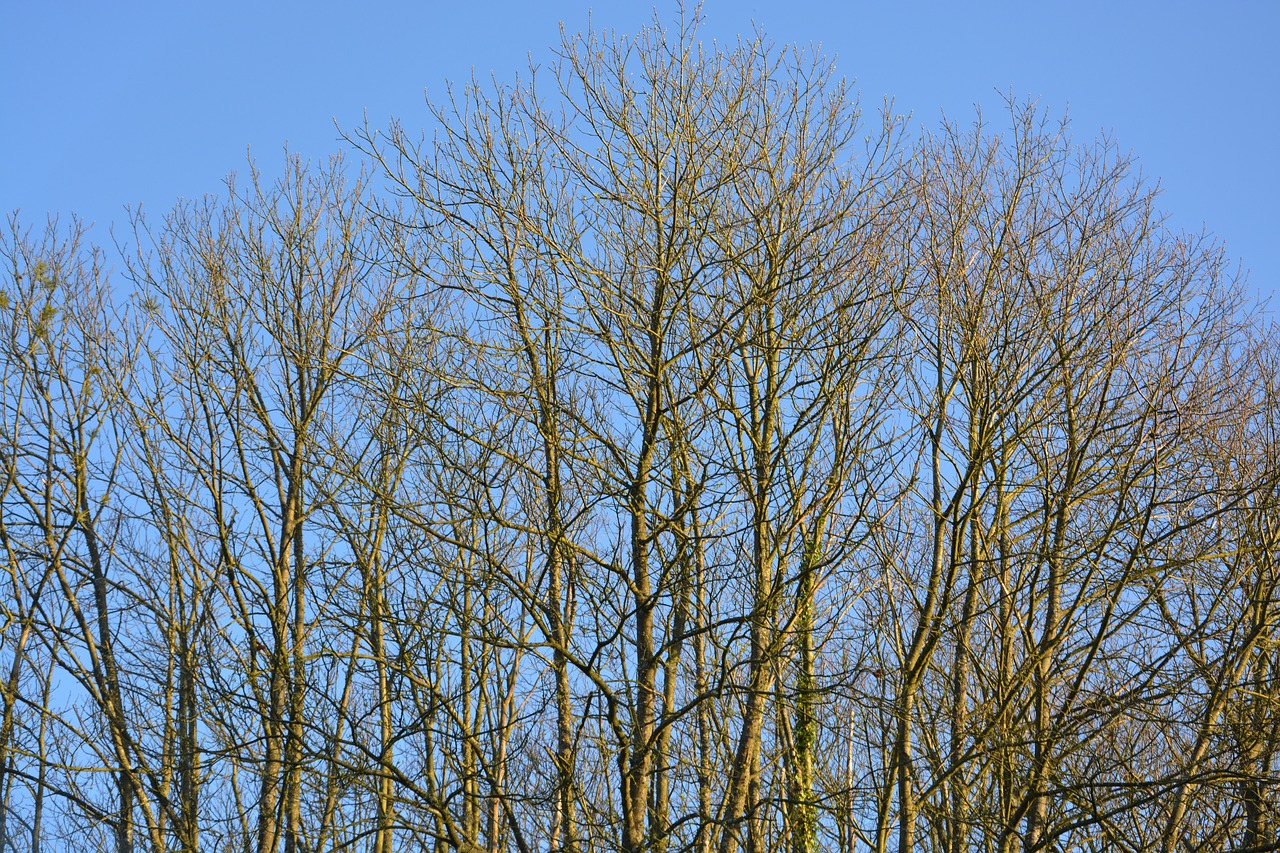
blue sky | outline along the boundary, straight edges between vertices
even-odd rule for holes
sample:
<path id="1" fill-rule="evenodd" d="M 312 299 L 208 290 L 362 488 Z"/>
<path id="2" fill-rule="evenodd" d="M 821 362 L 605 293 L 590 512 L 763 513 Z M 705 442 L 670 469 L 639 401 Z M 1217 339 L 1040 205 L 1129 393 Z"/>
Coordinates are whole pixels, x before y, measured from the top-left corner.
<path id="1" fill-rule="evenodd" d="M 667 22 L 677 14 L 675 2 L 361 2 L 79 2 L 0 0 L 0 213 L 18 209 L 28 225 L 73 213 L 95 223 L 93 238 L 108 243 L 113 222 L 123 237 L 126 204 L 160 215 L 178 200 L 217 191 L 228 172 L 243 169 L 249 149 L 268 175 L 279 169 L 285 145 L 308 158 L 324 158 L 341 146 L 335 126 L 355 127 L 366 111 L 375 127 L 396 116 L 409 128 L 424 126 L 423 90 L 441 94 L 447 81 L 464 81 L 473 72 L 508 80 L 532 60 L 549 61 L 561 24 L 574 31 L 594 25 L 631 33 L 657 13 Z M 1165 187 L 1163 206 L 1178 229 L 1213 231 L 1248 270 L 1253 291 L 1269 298 L 1280 284 L 1280 168 L 1276 142 L 1280 116 L 1280 2 L 1094 2 L 1054 3 L 828 2 L 817 0 L 706 2 L 704 39 L 730 40 L 757 24 L 776 42 L 820 43 L 872 107 L 888 94 L 918 127 L 935 127 L 942 113 L 967 122 L 979 102 L 996 116 L 1003 93 L 1036 100 L 1054 116 L 1068 111 L 1079 142 L 1107 132 Z"/>

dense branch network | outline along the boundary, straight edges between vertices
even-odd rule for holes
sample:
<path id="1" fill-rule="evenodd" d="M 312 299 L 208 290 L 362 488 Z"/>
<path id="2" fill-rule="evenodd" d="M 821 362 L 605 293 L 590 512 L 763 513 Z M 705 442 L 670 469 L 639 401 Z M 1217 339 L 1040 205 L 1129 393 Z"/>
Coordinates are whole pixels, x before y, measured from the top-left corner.
<path id="1" fill-rule="evenodd" d="M 305 851 L 780 851 L 1270 850 L 1280 826 L 1280 658 L 1277 654 L 1280 352 L 1209 238 L 1170 232 L 1150 190 L 1109 140 L 1080 146 L 1035 108 L 1008 103 L 999 120 L 916 133 L 890 111 L 868 116 L 822 57 L 756 40 L 715 47 L 684 26 L 566 38 L 551 66 L 512 86 L 469 85 L 430 107 L 431 138 L 417 141 L 399 126 L 352 133 L 355 157 L 230 184 L 225 194 L 134 225 L 134 245 L 115 277 L 78 227 L 31 232 L 12 217 L 0 245 L 0 607 L 0 850 Z"/>

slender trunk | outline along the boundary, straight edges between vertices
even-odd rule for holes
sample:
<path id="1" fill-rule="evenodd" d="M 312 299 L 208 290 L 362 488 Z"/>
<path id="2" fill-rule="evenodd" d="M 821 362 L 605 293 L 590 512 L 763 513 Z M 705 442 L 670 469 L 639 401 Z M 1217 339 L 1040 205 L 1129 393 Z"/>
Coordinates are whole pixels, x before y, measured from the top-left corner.
<path id="1" fill-rule="evenodd" d="M 981 517 L 977 504 L 979 499 L 978 477 L 974 477 L 969 490 L 968 577 L 957 634 L 952 670 L 952 696 L 949 733 L 950 801 L 949 853 L 963 853 L 968 849 L 969 791 L 966 775 L 960 767 L 963 758 L 967 724 L 969 667 L 971 656 L 970 646 L 979 584 L 982 580 L 979 544 Z M 981 440 L 975 415 L 971 412 L 969 432 L 970 465 L 979 471 L 986 467 L 974 461 L 986 451 L 980 445 Z M 977 385 L 975 368 L 972 374 L 973 384 Z"/>
<path id="2" fill-rule="evenodd" d="M 655 296 L 650 327 L 649 372 L 643 418 L 641 443 L 628 494 L 628 505 L 631 527 L 629 544 L 635 612 L 635 642 L 636 664 L 634 711 L 629 746 L 629 760 L 622 768 L 622 806 L 624 811 L 623 848 L 626 853 L 639 853 L 645 846 L 651 776 L 653 767 L 653 739 L 657 699 L 657 665 L 654 642 L 654 597 L 649 574 L 651 536 L 648 523 L 648 491 L 661 416 L 661 335 L 657 327 L 659 311 L 664 300 L 661 286 Z"/>
<path id="3" fill-rule="evenodd" d="M 569 641 L 569 627 L 567 623 L 562 554 L 563 546 L 559 541 L 552 541 L 549 556 L 548 619 L 553 647 L 552 660 L 555 688 L 556 726 L 556 746 L 555 759 L 557 779 L 556 788 L 558 821 L 552 831 L 556 837 L 551 849 L 574 853 L 577 849 L 576 804 L 574 794 L 575 761 L 574 757 L 572 692 L 569 678 L 567 648 Z M 558 540 L 561 534 L 557 532 L 552 539 Z M 558 520 L 558 511 L 552 518 Z"/>
<path id="4" fill-rule="evenodd" d="M 751 779 L 748 790 L 748 812 L 745 818 L 747 829 L 747 837 L 745 847 L 746 853 L 771 853 L 768 844 L 767 830 L 764 812 L 759 806 L 763 802 L 762 789 L 763 782 L 762 765 L 762 749 L 758 741 L 754 753 L 751 771 Z M 774 681 L 771 675 L 770 682 Z"/>
<path id="5" fill-rule="evenodd" d="M 281 663 L 283 640 L 276 629 L 276 648 L 270 651 L 270 681 L 267 713 L 262 720 L 264 748 L 258 804 L 256 853 L 276 853 L 278 839 L 278 808 L 280 796 L 280 773 L 282 762 L 280 723 L 286 703 L 286 685 Z"/>
<path id="6" fill-rule="evenodd" d="M 676 703 L 676 687 L 688 619 L 687 615 L 691 584 L 687 553 L 682 556 L 682 578 L 673 626 L 674 636 L 662 666 L 663 681 L 662 708 L 663 725 L 658 734 L 654 748 L 655 762 L 653 781 L 653 801 L 650 818 L 650 832 L 655 853 L 664 853 L 669 844 L 670 777 L 671 759 L 669 754 L 672 728 L 670 718 Z"/>
<path id="7" fill-rule="evenodd" d="M 569 674 L 568 652 L 572 628 L 567 571 L 570 567 L 566 552 L 566 531 L 560 509 L 564 501 L 560 457 L 561 441 L 559 423 L 555 409 L 558 392 L 553 369 L 541 378 L 540 362 L 529 346 L 530 366 L 539 389 L 539 424 L 543 445 L 543 484 L 547 518 L 546 540 L 548 585 L 545 612 L 551 640 L 556 712 L 556 820 L 552 828 L 551 850 L 574 853 L 578 850 L 576 804 L 574 792 L 575 765 L 573 728 L 574 724 L 573 698 Z"/>
<path id="8" fill-rule="evenodd" d="M 623 849 L 629 853 L 638 853 L 644 848 L 649 788 L 653 754 L 651 741 L 654 729 L 656 697 L 656 672 L 653 632 L 654 628 L 654 608 L 648 568 L 649 556 L 649 534 L 646 513 L 647 459 L 642 459 L 640 476 L 634 482 L 630 498 L 632 582 L 635 590 L 636 664 L 635 710 L 630 741 L 630 755 L 623 777 L 624 838 Z"/>
<path id="9" fill-rule="evenodd" d="M 857 843 L 857 821 L 855 791 L 853 782 L 855 762 L 853 710 L 850 706 L 847 722 L 847 741 L 845 761 L 845 780 L 846 800 L 843 805 L 847 823 L 846 842 L 842 853 L 856 853 Z"/>
<path id="10" fill-rule="evenodd" d="M 371 652 L 374 656 L 377 685 L 377 694 L 379 721 L 379 752 L 376 803 L 376 823 L 373 853 L 393 853 L 393 835 L 392 826 L 394 819 L 392 777 L 390 772 L 391 750 L 393 744 L 392 707 L 384 623 L 385 595 L 383 571 L 381 557 L 381 534 L 370 557 L 370 589 L 368 594 L 371 620 L 370 630 Z"/>
<path id="11" fill-rule="evenodd" d="M 751 619 L 750 648 L 751 655 L 748 674 L 747 697 L 742 726 L 735 750 L 723 811 L 725 823 L 719 849 L 721 853 L 734 853 L 739 842 L 739 834 L 744 821 L 749 822 L 754 810 L 751 794 L 757 781 L 761 739 L 768 695 L 772 687 L 772 667 L 769 658 L 773 638 L 770 634 L 773 577 L 772 568 L 765 554 L 767 533 L 765 521 L 761 519 L 757 524 L 755 534 L 756 592 Z"/>
<path id="12" fill-rule="evenodd" d="M 178 807 L 180 841 L 184 853 L 196 853 L 199 848 L 200 813 L 199 809 L 200 777 L 200 756 L 198 748 L 198 700 L 195 681 L 195 656 L 187 627 L 183 626 L 179 642 L 180 665 L 177 715 L 179 728 Z"/>
<path id="13" fill-rule="evenodd" d="M 1027 813 L 1024 849 L 1029 853 L 1039 850 L 1043 840 L 1044 830 L 1048 817 L 1048 797 L 1043 788 L 1043 778 L 1047 768 L 1048 756 L 1048 732 L 1050 728 L 1050 713 L 1048 697 L 1048 684 L 1050 672 L 1051 656 L 1048 642 L 1042 642 L 1035 670 L 1034 687 L 1033 753 L 1031 802 Z M 1057 588 L 1056 569 L 1050 568 L 1050 587 L 1047 597 L 1045 638 L 1051 637 L 1051 627 L 1056 617 L 1055 603 Z"/>
<path id="14" fill-rule="evenodd" d="M 516 648 L 507 682 L 505 696 L 499 710 L 499 728 L 495 753 L 494 770 L 491 780 L 490 800 L 487 819 L 486 836 L 486 853 L 499 853 L 502 833 L 501 821 L 506 775 L 506 763 L 510 740 L 514 726 L 518 680 L 521 657 L 521 650 Z M 378 853 L 393 853 L 389 848 Z"/>
<path id="15" fill-rule="evenodd" d="M 719 853 L 732 853 L 736 850 L 741 823 L 746 819 L 751 840 L 756 838 L 750 823 L 757 804 L 752 796 L 758 789 L 761 740 L 768 696 L 772 688 L 772 628 L 776 603 L 773 559 L 775 551 L 770 513 L 770 494 L 776 461 L 773 456 L 778 399 L 776 386 L 780 355 L 776 339 L 774 306 L 763 307 L 764 334 L 761 344 L 763 354 L 755 363 L 749 354 L 742 359 L 750 399 L 748 412 L 751 432 L 752 468 L 749 474 L 752 520 L 752 562 L 754 589 L 750 622 L 750 653 L 747 699 L 742 726 L 736 748 L 723 811 L 724 826 Z"/>
<path id="16" fill-rule="evenodd" d="M 934 353 L 935 386 L 932 405 L 935 409 L 929 431 L 932 537 L 930 567 L 924 603 L 903 662 L 896 712 L 896 734 L 890 778 L 896 780 L 898 800 L 898 853 L 914 853 L 918 806 L 916 800 L 913 753 L 914 717 L 917 698 L 939 629 L 940 613 L 946 607 L 950 581 L 943 576 L 946 568 L 948 516 L 951 506 L 944 498 L 943 469 L 947 455 L 943 442 L 947 425 L 947 410 L 951 397 L 951 388 L 947 383 L 943 345 L 939 341 Z M 950 551 L 954 558 L 954 543 Z"/>
<path id="17" fill-rule="evenodd" d="M 949 853 L 964 853 L 969 849 L 968 828 L 969 791 L 964 772 L 958 769 L 963 757 L 965 733 L 967 722 L 970 645 L 978 581 L 976 570 L 976 548 L 971 544 L 971 574 L 963 605 L 963 614 L 958 629 L 952 677 L 952 704 L 950 718 L 950 766 L 954 771 L 950 781 L 951 807 L 951 823 L 949 835 Z"/>
<path id="18" fill-rule="evenodd" d="M 78 505 L 82 518 L 82 530 L 88 552 L 95 607 L 97 614 L 97 642 L 101 663 L 102 683 L 99 687 L 117 759 L 121 763 L 115 773 L 118 809 L 115 831 L 116 853 L 132 853 L 134 844 L 135 781 L 131 764 L 118 667 L 114 655 L 114 636 L 110 622 L 107 578 L 95 529 L 92 522 L 84 470 L 76 470 Z"/>
<path id="19" fill-rule="evenodd" d="M 10 741 L 13 736 L 17 699 L 22 667 L 25 660 L 25 648 L 31 634 L 32 620 L 29 616 L 23 619 L 21 631 L 13 649 L 13 658 L 10 668 L 9 676 L 4 688 L 3 698 L 4 704 L 3 716 L 0 720 L 0 853 L 6 850 L 10 845 L 7 826 L 12 778 L 9 773 L 13 751 L 10 747 Z"/>
<path id="20" fill-rule="evenodd" d="M 1005 473 L 1007 469 L 1007 457 L 1002 456 L 996 476 L 996 502 L 995 517 L 998 530 L 996 540 L 998 544 L 997 569 L 999 585 L 999 599 L 997 609 L 997 624 L 999 648 L 996 676 L 996 696 L 999 707 L 996 725 L 995 776 L 996 796 L 1001 826 L 1009 826 L 1013 820 L 1015 792 L 1015 760 L 1013 723 L 1008 695 L 1012 688 L 1012 667 L 1014 636 L 1013 619 L 1011 549 L 1007 501 L 1005 490 Z M 1003 831 L 998 837 L 998 853 L 1012 853 L 1013 835 Z"/>
<path id="21" fill-rule="evenodd" d="M 126 772 L 122 770 L 116 772 L 117 784 L 117 799 L 118 805 L 115 829 L 115 846 L 117 853 L 132 853 L 134 842 L 133 810 L 134 806 L 133 788 Z"/>
<path id="22" fill-rule="evenodd" d="M 473 669 L 478 665 L 473 659 L 471 625 L 474 603 L 469 583 L 464 583 L 462 609 L 458 615 L 459 627 L 458 645 L 461 712 L 459 716 L 461 734 L 458 759 L 460 763 L 461 801 L 461 818 L 460 827 L 463 838 L 473 847 L 477 844 L 479 827 L 478 782 L 477 778 L 479 757 L 477 753 L 475 721 L 480 717 L 484 686 L 475 682 Z"/>
<path id="23" fill-rule="evenodd" d="M 1240 782 L 1240 795 L 1245 811 L 1245 831 L 1242 847 L 1246 849 L 1260 846 L 1269 841 L 1270 811 L 1263 783 L 1269 774 L 1268 762 L 1263 761 L 1262 744 L 1260 740 L 1253 744 L 1244 757 L 1244 767 L 1247 777 Z"/>
<path id="24" fill-rule="evenodd" d="M 824 518 L 820 516 L 806 548 L 798 586 L 795 624 L 797 665 L 796 702 L 790 804 L 791 853 L 817 853 L 817 803 L 815 793 L 814 751 L 817 732 L 815 670 L 814 666 L 813 621 L 817 585 L 815 575 L 823 534 Z"/>
<path id="25" fill-rule="evenodd" d="M 295 853 L 298 807 L 292 782 L 299 771 L 301 708 L 297 707 L 301 687 L 294 680 L 301 657 L 298 617 L 304 601 L 301 588 L 301 541 L 300 448 L 296 448 L 290 468 L 288 490 L 282 510 L 280 552 L 273 573 L 273 602 L 270 616 L 273 646 L 270 652 L 270 682 L 267 712 L 263 719 L 264 756 L 258 807 L 257 853 L 275 853 L 283 836 L 286 853 Z"/>
<path id="26" fill-rule="evenodd" d="M 913 780 L 912 739 L 913 735 L 911 722 L 915 707 L 916 692 L 918 685 L 914 674 L 907 674 L 899 702 L 897 726 L 897 744 L 895 760 L 898 789 L 898 853 L 913 853 L 917 810 Z"/>
<path id="27" fill-rule="evenodd" d="M 1274 751 L 1275 714 L 1277 707 L 1275 691 L 1273 687 L 1274 669 L 1272 661 L 1273 647 L 1268 644 L 1261 644 L 1258 653 L 1253 656 L 1248 689 L 1250 694 L 1244 716 L 1240 759 L 1243 776 L 1239 783 L 1240 795 L 1245 814 L 1245 832 L 1242 845 L 1245 849 L 1262 845 L 1274 837 L 1273 814 L 1267 790 Z M 1258 612 L 1255 621 L 1266 625 L 1268 614 L 1266 605 L 1261 602 L 1265 594 L 1259 589 L 1253 597 L 1258 603 L 1254 608 Z"/>
<path id="28" fill-rule="evenodd" d="M 941 459 L 942 450 L 939 436 L 935 436 L 933 467 L 934 490 L 933 499 L 933 540 L 929 583 L 924 607 L 920 615 L 911 646 L 903 663 L 898 703 L 896 740 L 893 761 L 893 773 L 897 783 L 898 805 L 898 853 L 914 853 L 916 825 L 918 814 L 914 773 L 914 717 L 918 692 L 922 684 L 930 652 L 935 640 L 937 615 L 944 592 L 942 588 L 946 547 L 946 527 L 942 502 Z"/>
<path id="29" fill-rule="evenodd" d="M 1062 579 L 1061 557 L 1066 524 L 1066 506 L 1064 497 L 1055 512 L 1050 553 L 1048 555 L 1048 580 L 1044 600 L 1044 620 L 1043 633 L 1036 652 L 1037 656 L 1034 678 L 1033 762 L 1031 776 L 1030 806 L 1027 813 L 1024 849 L 1029 853 L 1040 850 L 1044 842 L 1045 828 L 1048 820 L 1049 798 L 1044 788 L 1051 748 L 1050 737 L 1052 726 L 1049 694 L 1052 660 L 1057 644 L 1060 590 Z"/>
<path id="30" fill-rule="evenodd" d="M 697 544 L 697 573 L 695 581 L 695 594 L 698 617 L 697 621 L 698 629 L 694 639 L 694 688 L 699 698 L 697 709 L 697 734 L 698 738 L 697 783 L 699 823 L 694 846 L 696 853 L 709 853 L 713 841 L 712 822 L 713 818 L 712 805 L 713 756 L 712 747 L 712 711 L 706 659 L 706 644 L 705 627 L 709 620 L 707 613 L 708 604 L 705 589 L 705 570 L 700 535 L 695 521 L 695 540 Z"/>
<path id="31" fill-rule="evenodd" d="M 306 677 L 305 664 L 306 601 L 305 594 L 305 554 L 303 548 L 302 497 L 299 466 L 295 462 L 295 473 L 299 480 L 296 487 L 295 520 L 292 533 L 293 542 L 292 555 L 294 564 L 292 590 L 292 607 L 289 644 L 291 669 L 288 690 L 288 726 L 286 740 L 284 795 L 284 853 L 299 853 L 302 849 L 301 792 L 304 737 L 304 706 Z"/>
<path id="32" fill-rule="evenodd" d="M 31 853 L 39 853 L 42 848 L 42 832 L 48 768 L 48 730 L 49 714 L 42 712 L 38 735 L 38 777 L 37 788 L 34 794 L 33 815 L 31 825 Z M 53 680 L 54 662 L 51 660 L 45 676 L 40 709 L 48 709 Z"/>

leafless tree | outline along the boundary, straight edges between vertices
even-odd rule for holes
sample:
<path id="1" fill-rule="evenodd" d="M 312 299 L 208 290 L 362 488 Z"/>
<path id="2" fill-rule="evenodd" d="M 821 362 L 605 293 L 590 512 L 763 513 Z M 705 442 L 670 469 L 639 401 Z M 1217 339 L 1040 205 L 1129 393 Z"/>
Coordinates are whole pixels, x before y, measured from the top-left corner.
<path id="1" fill-rule="evenodd" d="M 917 134 L 889 108 L 867 112 L 822 56 L 752 37 L 726 47 L 701 41 L 697 13 L 638 33 L 566 35 L 552 62 L 510 85 L 470 83 L 427 105 L 428 136 L 362 127 L 350 139 L 367 164 L 289 162 L 278 181 L 257 172 L 154 223 L 138 217 L 122 277 L 72 229 L 27 233 L 12 219 L 0 247 L 0 510 L 0 852 L 66 846 L 69 832 L 116 851 L 573 851 L 980 851 L 1268 849 L 1276 828 L 1280 719 L 1276 621 L 1276 336 L 1259 325 L 1213 239 L 1170 231 L 1151 188 L 1109 139 L 1083 145 L 1038 109 L 1008 102 L 998 118 Z"/>

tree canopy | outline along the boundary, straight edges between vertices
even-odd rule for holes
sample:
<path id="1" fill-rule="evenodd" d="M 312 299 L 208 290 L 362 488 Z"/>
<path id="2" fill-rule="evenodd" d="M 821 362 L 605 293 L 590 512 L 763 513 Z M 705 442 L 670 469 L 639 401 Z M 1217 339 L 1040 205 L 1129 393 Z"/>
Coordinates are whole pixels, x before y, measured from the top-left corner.
<path id="1" fill-rule="evenodd" d="M 1111 139 L 1080 142 L 1036 106 L 1007 102 L 991 117 L 919 131 L 886 108 L 868 111 L 821 54 L 756 39 L 707 45 L 692 23 L 567 37 L 549 62 L 515 83 L 470 83 L 429 104 L 423 136 L 395 126 L 356 128 L 342 157 L 230 181 L 225 195 L 181 204 L 158 222 L 138 217 L 116 272 L 76 227 L 31 231 L 13 216 L 0 243 L 0 607 L 0 850 L 305 851 L 947 851 L 1276 850 L 1279 733 L 1280 350 L 1212 238 L 1166 228 L 1155 191 Z"/>

